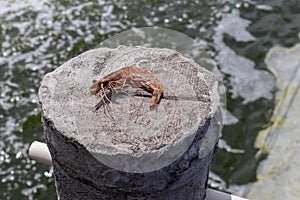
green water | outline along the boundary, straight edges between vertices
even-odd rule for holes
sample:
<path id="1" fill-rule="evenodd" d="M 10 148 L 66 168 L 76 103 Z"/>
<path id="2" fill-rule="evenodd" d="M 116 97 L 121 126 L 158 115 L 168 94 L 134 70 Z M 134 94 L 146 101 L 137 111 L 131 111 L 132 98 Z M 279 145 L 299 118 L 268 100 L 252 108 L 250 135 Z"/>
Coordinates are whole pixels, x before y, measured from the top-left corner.
<path id="1" fill-rule="evenodd" d="M 35 140 L 43 141 L 43 132 L 40 121 L 40 110 L 37 97 L 37 91 L 42 78 L 46 73 L 51 71 L 69 59 L 87 50 L 98 46 L 101 41 L 115 34 L 135 27 L 156 26 L 168 28 L 179 31 L 199 41 L 211 56 L 216 60 L 222 71 L 222 66 L 218 61 L 218 55 L 229 48 L 238 55 L 248 59 L 255 64 L 255 69 L 265 71 L 264 58 L 269 49 L 275 45 L 291 46 L 299 42 L 300 22 L 300 2 L 296 0 L 285 1 L 277 0 L 255 1 L 182 1 L 160 1 L 156 0 L 130 1 L 121 0 L 97 1 L 67 1 L 9 0 L 0 2 L 0 175 L 0 199 L 56 199 L 52 169 L 28 159 L 27 150 L 30 143 Z M 227 98 L 227 108 L 236 118 L 239 122 L 224 127 L 223 138 L 231 148 L 241 150 L 245 153 L 235 153 L 222 148 L 216 153 L 212 166 L 212 170 L 222 181 L 211 179 L 212 186 L 229 192 L 232 185 L 242 185 L 255 181 L 255 171 L 260 159 L 254 157 L 257 151 L 254 147 L 254 141 L 258 132 L 269 125 L 274 103 L 272 95 L 268 97 L 256 95 L 255 100 L 244 103 L 244 97 L 238 96 L 232 96 L 238 84 L 231 81 L 233 70 L 226 70 L 225 83 L 228 89 Z M 240 13 L 235 18 L 250 21 L 245 30 L 256 39 L 244 41 L 238 40 L 230 34 L 223 33 L 223 44 L 218 44 L 213 38 L 220 33 L 216 27 L 221 23 L 222 18 L 233 11 Z M 241 77 L 241 73 L 233 76 Z M 233 22 L 232 29 L 236 28 Z M 275 94 L 273 89 L 270 93 Z"/>

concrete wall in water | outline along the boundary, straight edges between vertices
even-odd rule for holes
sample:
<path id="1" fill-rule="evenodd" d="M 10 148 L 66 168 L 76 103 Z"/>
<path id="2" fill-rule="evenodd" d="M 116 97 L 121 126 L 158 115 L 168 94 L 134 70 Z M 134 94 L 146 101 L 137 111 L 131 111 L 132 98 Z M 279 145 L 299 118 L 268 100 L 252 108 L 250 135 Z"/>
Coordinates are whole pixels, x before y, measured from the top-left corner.
<path id="1" fill-rule="evenodd" d="M 273 72 L 277 79 L 278 90 L 276 94 L 276 107 L 272 119 L 273 125 L 261 132 L 257 138 L 256 144 L 260 149 L 260 153 L 265 153 L 269 155 L 265 160 L 261 162 L 257 171 L 257 177 L 258 181 L 251 186 L 248 195 L 249 199 L 263 200 L 268 199 L 275 199 L 298 200 L 300 191 L 300 169 L 299 171 L 300 161 L 299 156 L 300 150 L 299 146 L 300 142 L 299 126 L 300 126 L 300 71 L 300 43 L 291 48 L 275 47 L 270 50 L 265 61 L 269 69 Z"/>

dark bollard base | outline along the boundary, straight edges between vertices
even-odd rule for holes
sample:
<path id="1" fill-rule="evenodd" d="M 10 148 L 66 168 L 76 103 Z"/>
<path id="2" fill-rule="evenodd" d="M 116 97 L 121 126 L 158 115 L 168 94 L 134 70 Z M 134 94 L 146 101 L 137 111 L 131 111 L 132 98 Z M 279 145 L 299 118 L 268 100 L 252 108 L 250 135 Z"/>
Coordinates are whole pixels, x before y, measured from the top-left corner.
<path id="1" fill-rule="evenodd" d="M 172 199 L 203 200 L 205 197 L 209 167 L 218 138 L 221 125 L 217 99 L 218 99 L 217 83 L 212 74 L 191 60 L 187 59 L 174 50 L 123 46 L 116 49 L 101 48 L 88 51 L 69 61 L 45 77 L 39 92 L 39 96 L 43 111 L 43 120 L 47 143 L 52 159 L 56 184 L 57 193 L 60 200 L 87 199 L 145 199 L 149 200 Z M 94 80 L 113 69 L 100 66 L 122 66 L 130 65 L 141 60 L 148 60 L 150 64 L 143 66 L 155 72 L 164 89 L 164 97 L 154 111 L 149 109 L 149 95 L 135 96 L 128 95 L 124 98 L 114 98 L 111 107 L 101 108 L 93 113 L 93 108 L 99 101 L 99 97 L 89 95 L 88 90 Z"/>

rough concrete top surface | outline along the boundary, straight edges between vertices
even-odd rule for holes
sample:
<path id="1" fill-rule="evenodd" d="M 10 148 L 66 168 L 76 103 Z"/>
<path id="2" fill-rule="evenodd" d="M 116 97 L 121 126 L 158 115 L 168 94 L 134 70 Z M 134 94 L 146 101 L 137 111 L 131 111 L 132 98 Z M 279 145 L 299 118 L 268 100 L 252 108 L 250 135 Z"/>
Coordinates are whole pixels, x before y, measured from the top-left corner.
<path id="1" fill-rule="evenodd" d="M 181 154 L 187 149 L 199 127 L 203 126 L 205 119 L 212 118 L 217 109 L 218 101 L 217 82 L 211 73 L 194 62 L 174 50 L 151 48 L 121 46 L 115 49 L 101 48 L 88 51 L 70 60 L 43 78 L 39 92 L 39 99 L 42 106 L 43 117 L 52 122 L 56 129 L 62 134 L 77 141 L 93 154 L 118 155 L 130 155 L 139 156 L 143 154 L 160 153 L 172 148 L 171 158 Z M 94 111 L 95 105 L 101 100 L 101 96 L 90 95 L 89 88 L 93 83 L 106 75 L 123 67 L 132 65 L 139 66 L 149 69 L 163 86 L 163 97 L 158 105 L 153 109 L 149 109 L 151 94 L 139 96 L 130 93 L 112 96 L 112 103 L 105 105 Z"/>

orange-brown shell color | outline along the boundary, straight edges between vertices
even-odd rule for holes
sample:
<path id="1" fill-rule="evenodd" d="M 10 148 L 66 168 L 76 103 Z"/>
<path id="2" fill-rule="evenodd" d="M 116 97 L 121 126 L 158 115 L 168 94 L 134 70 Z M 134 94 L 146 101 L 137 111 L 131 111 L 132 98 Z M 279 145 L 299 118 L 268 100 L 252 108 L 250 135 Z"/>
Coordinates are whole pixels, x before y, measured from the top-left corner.
<path id="1" fill-rule="evenodd" d="M 104 92 L 106 90 L 114 90 L 114 86 L 117 84 L 122 85 L 129 85 L 132 87 L 137 87 L 142 88 L 148 91 L 152 92 L 152 97 L 150 103 L 150 107 L 155 106 L 159 101 L 161 97 L 163 92 L 163 88 L 162 86 L 158 81 L 155 75 L 149 70 L 141 67 L 135 66 L 127 66 L 109 74 L 105 76 L 98 81 L 90 87 L 90 93 L 94 95 L 100 92 Z"/>

